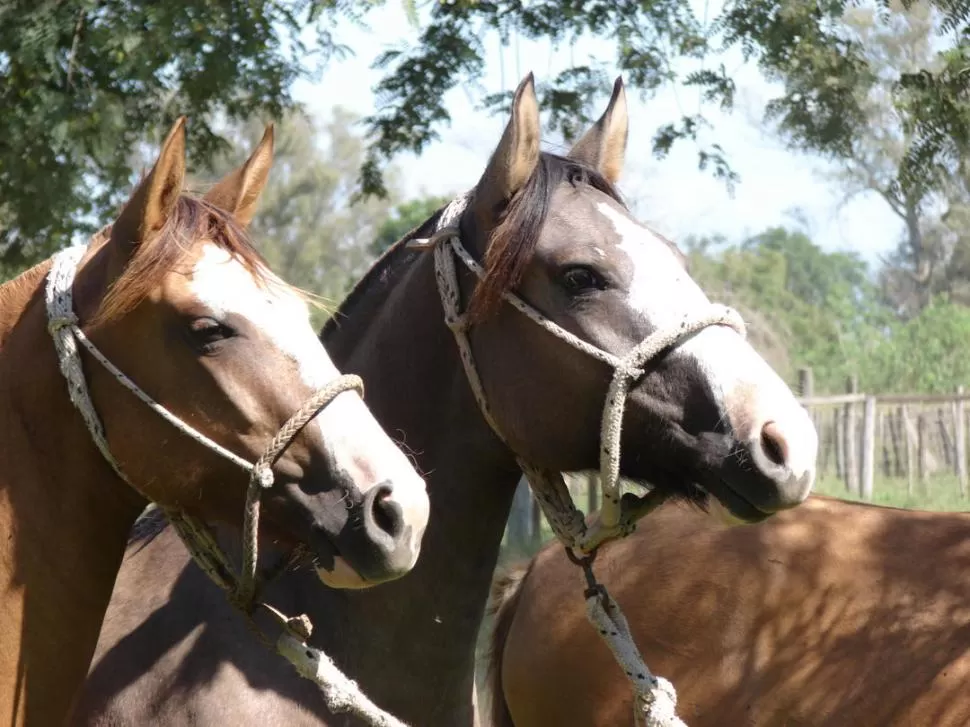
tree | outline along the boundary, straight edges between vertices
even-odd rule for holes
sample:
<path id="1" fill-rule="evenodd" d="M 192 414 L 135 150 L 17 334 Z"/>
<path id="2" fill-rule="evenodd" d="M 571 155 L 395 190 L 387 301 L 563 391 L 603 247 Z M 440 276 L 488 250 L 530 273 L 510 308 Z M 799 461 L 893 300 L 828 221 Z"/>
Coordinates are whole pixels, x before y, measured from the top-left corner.
<path id="1" fill-rule="evenodd" d="M 320 133 L 308 118 L 297 112 L 288 115 L 276 129 L 274 161 L 269 180 L 250 228 L 255 242 L 271 267 L 287 281 L 321 297 L 325 305 L 339 303 L 353 284 L 368 268 L 374 257 L 371 251 L 372 242 L 387 219 L 396 196 L 351 203 L 357 173 L 363 158 L 363 141 L 351 131 L 358 118 L 338 107 Z M 232 153 L 217 156 L 211 175 L 212 182 L 244 160 L 263 132 L 263 124 L 253 121 L 225 131 L 224 135 L 235 140 Z"/>
<path id="2" fill-rule="evenodd" d="M 877 6 L 865 5 L 848 9 L 842 21 L 846 32 L 858 40 L 872 75 L 861 77 L 854 91 L 863 115 L 846 148 L 828 155 L 837 162 L 837 171 L 830 176 L 843 188 L 845 201 L 863 192 L 875 192 L 903 225 L 904 233 L 897 248 L 886 258 L 880 275 L 884 292 L 901 316 L 914 316 L 937 293 L 950 287 L 949 261 L 961 235 L 958 229 L 943 224 L 941 212 L 970 198 L 963 187 L 954 183 L 961 175 L 958 164 L 933 180 L 921 180 L 910 175 L 912 152 L 921 139 L 911 132 L 919 116 L 918 110 L 894 92 L 894 80 L 901 70 L 912 73 L 939 68 L 944 63 L 934 46 L 944 18 L 927 3 L 914 3 L 908 10 L 895 13 L 888 21 L 881 19 Z M 781 130 L 795 147 L 816 150 L 809 139 Z"/>
<path id="3" fill-rule="evenodd" d="M 542 108 L 549 112 L 549 125 L 569 139 L 588 121 L 587 112 L 609 89 L 608 70 L 619 69 L 646 98 L 665 85 L 677 81 L 697 88 L 705 101 L 729 109 L 734 105 L 735 84 L 725 67 L 724 55 L 736 47 L 768 77 L 783 82 L 784 92 L 768 104 L 767 114 L 804 147 L 845 156 L 866 116 L 855 90 L 874 77 L 861 40 L 843 32 L 842 11 L 858 1 L 793 2 L 789 0 L 726 0 L 721 13 L 709 25 L 697 17 L 690 0 L 614 0 L 610 2 L 543 0 L 527 3 L 459 0 L 435 4 L 416 46 L 391 50 L 378 57 L 376 65 L 389 71 L 378 87 L 382 108 L 368 120 L 375 136 L 361 177 L 366 192 L 381 192 L 380 165 L 400 150 L 421 150 L 449 118 L 443 99 L 446 92 L 459 84 L 468 87 L 484 73 L 484 38 L 489 30 L 506 40 L 513 29 L 529 38 L 550 38 L 557 43 L 571 42 L 586 34 L 616 41 L 616 63 L 593 61 L 567 69 L 539 89 Z M 945 62 L 937 69 L 899 70 L 892 80 L 894 93 L 912 112 L 905 181 L 930 187 L 939 180 L 934 169 L 945 159 L 958 158 L 970 147 L 970 75 L 966 71 L 970 50 L 970 4 L 948 0 L 933 0 L 940 12 Z M 661 126 L 654 137 L 654 153 L 663 157 L 677 139 L 697 140 L 707 123 L 700 112 Z M 700 147 L 698 164 L 731 183 L 737 178 L 718 144 Z M 878 0 L 880 22 L 890 25 L 898 13 L 895 0 Z M 503 107 L 508 95 L 485 98 L 486 106 Z M 693 61 L 693 66 L 679 76 L 673 62 Z"/>
<path id="4" fill-rule="evenodd" d="M 965 385 L 970 376 L 970 308 L 947 301 L 943 295 L 934 298 L 916 317 L 893 328 L 890 335 L 880 338 L 872 351 L 860 376 L 860 382 L 867 390 L 901 392 L 952 393 L 958 385 Z"/>
<path id="5" fill-rule="evenodd" d="M 841 386 L 847 374 L 855 373 L 884 337 L 892 321 L 891 312 L 883 305 L 866 263 L 852 252 L 825 252 L 803 233 L 782 228 L 771 228 L 736 245 L 728 245 L 723 240 L 689 241 L 688 252 L 692 274 L 713 298 L 737 307 L 747 321 L 751 342 L 782 376 L 792 382 L 796 367 L 812 366 L 820 391 Z"/>
<path id="6" fill-rule="evenodd" d="M 187 0 L 173 4 L 138 0 L 62 0 L 56 3 L 11 0 L 0 4 L 0 212 L 0 263 L 14 264 L 27 258 L 38 259 L 69 242 L 74 233 L 88 232 L 122 200 L 134 180 L 132 156 L 139 144 L 156 141 L 180 113 L 189 115 L 189 157 L 195 168 L 204 168 L 226 144 L 213 128 L 221 116 L 234 123 L 256 116 L 275 118 L 293 104 L 289 93 L 295 79 L 304 73 L 302 65 L 314 52 L 323 60 L 340 49 L 325 30 L 337 14 L 357 13 L 352 4 L 328 0 Z M 306 24 L 316 28 L 318 44 L 312 52 L 298 38 Z"/>
<path id="7" fill-rule="evenodd" d="M 7 264 L 42 257 L 105 217 L 133 182 L 138 145 L 152 144 L 177 114 L 188 114 L 192 164 L 205 169 L 226 142 L 215 130 L 222 119 L 234 124 L 253 117 L 276 118 L 295 105 L 289 91 L 313 51 L 323 63 L 331 53 L 344 51 L 327 32 L 337 18 L 360 18 L 384 0 L 187 0 L 175 4 L 143 0 L 61 0 L 55 3 L 10 0 L 0 6 L 0 254 Z M 398 151 L 420 152 L 448 119 L 444 93 L 460 83 L 472 88 L 484 70 L 483 38 L 491 31 L 506 39 L 511 30 L 560 43 L 585 35 L 616 40 L 616 62 L 594 61 L 568 69 L 540 88 L 550 123 L 570 139 L 587 122 L 591 105 L 599 106 L 617 69 L 646 97 L 675 81 L 697 88 L 707 102 L 731 108 L 736 87 L 724 64 L 725 52 L 738 48 L 768 76 L 783 80 L 784 92 L 768 109 L 787 131 L 816 149 L 844 152 L 865 117 L 854 90 L 872 74 L 858 39 L 847 37 L 838 21 L 848 1 L 730 0 L 711 24 L 695 16 L 692 0 L 534 0 L 455 0 L 432 3 L 415 47 L 384 52 L 376 61 L 387 73 L 377 88 L 382 108 L 368 121 L 373 137 L 359 177 L 365 195 L 385 192 L 382 170 Z M 969 10 L 965 2 L 936 0 L 947 35 L 940 69 L 896 75 L 897 96 L 912 110 L 908 179 L 924 179 L 932 187 L 937 163 L 962 158 L 970 132 L 966 61 L 970 55 Z M 662 157 L 677 139 L 698 139 L 706 119 L 697 112 L 661 126 L 654 137 L 654 151 Z M 730 183 L 736 178 L 719 146 L 709 143 L 699 148 L 699 163 Z M 319 42 L 314 50 L 299 41 L 306 26 L 315 29 Z M 487 108 L 501 107 L 502 96 L 484 99 Z M 692 67 L 679 76 L 673 63 L 688 62 Z"/>
<path id="8" fill-rule="evenodd" d="M 433 196 L 426 198 L 411 200 L 398 205 L 380 228 L 376 237 L 370 248 L 372 253 L 376 258 L 402 237 L 427 219 L 431 217 L 433 213 L 451 201 L 448 197 Z"/>

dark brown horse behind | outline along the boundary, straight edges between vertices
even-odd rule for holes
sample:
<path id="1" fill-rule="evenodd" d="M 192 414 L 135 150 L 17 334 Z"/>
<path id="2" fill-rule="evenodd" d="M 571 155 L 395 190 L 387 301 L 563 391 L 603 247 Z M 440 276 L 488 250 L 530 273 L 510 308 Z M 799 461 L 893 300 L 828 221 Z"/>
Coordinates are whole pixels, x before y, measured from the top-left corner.
<path id="1" fill-rule="evenodd" d="M 933 513 L 872 506 L 813 496 L 804 505 L 754 526 L 725 527 L 691 509 L 669 504 L 652 514 L 633 535 L 600 551 L 596 571 L 623 609 L 648 666 L 674 683 L 679 695 L 678 714 L 691 727 L 966 727 L 970 722 L 970 513 Z M 630 725 L 631 695 L 628 682 L 597 635 L 586 626 L 580 573 L 557 546 L 549 545 L 528 566 L 496 580 L 490 673 L 493 727 L 613 727 Z"/>

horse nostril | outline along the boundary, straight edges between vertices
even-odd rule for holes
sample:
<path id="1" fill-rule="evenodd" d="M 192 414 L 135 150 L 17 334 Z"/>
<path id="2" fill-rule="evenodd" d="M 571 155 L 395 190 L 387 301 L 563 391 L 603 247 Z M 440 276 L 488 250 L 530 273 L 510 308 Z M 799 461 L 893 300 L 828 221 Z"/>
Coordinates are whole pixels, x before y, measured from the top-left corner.
<path id="1" fill-rule="evenodd" d="M 788 460 L 788 443 L 783 433 L 777 423 L 773 421 L 769 421 L 763 426 L 761 434 L 761 442 L 764 453 L 772 462 L 780 466 L 785 466 Z"/>
<path id="2" fill-rule="evenodd" d="M 376 527 L 389 535 L 392 539 L 397 540 L 403 532 L 404 526 L 404 514 L 400 504 L 391 499 L 391 488 L 387 486 L 381 486 L 376 488 L 369 507 L 371 516 Z"/>

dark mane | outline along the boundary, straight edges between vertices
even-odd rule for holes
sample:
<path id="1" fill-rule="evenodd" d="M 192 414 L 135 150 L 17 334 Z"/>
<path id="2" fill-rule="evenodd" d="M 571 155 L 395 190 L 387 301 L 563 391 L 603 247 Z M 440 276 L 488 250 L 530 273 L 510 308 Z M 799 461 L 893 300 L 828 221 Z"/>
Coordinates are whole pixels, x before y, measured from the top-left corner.
<path id="1" fill-rule="evenodd" d="M 372 287 L 375 281 L 385 278 L 396 268 L 406 265 L 412 260 L 424 253 L 406 248 L 406 243 L 412 239 L 430 235 L 444 209 L 443 206 L 424 222 L 414 228 L 393 244 L 375 261 L 364 275 L 353 287 L 333 314 L 325 323 L 320 333 L 321 340 L 325 341 L 340 324 L 340 319 L 349 317 Z"/>
<path id="2" fill-rule="evenodd" d="M 258 281 L 265 282 L 270 273 L 266 262 L 253 245 L 247 233 L 235 220 L 232 215 L 202 199 L 186 194 L 181 194 L 174 210 L 157 236 L 135 255 L 107 293 L 92 323 L 102 323 L 115 319 L 129 312 L 145 299 L 188 255 L 197 241 L 204 239 L 220 246 L 239 260 Z M 104 233 L 110 235 L 110 228 Z"/>
<path id="3" fill-rule="evenodd" d="M 470 315 L 484 317 L 494 311 L 504 292 L 516 286 L 531 258 L 550 210 L 552 194 L 561 183 L 568 183 L 575 187 L 586 184 L 626 206 L 616 188 L 598 172 L 574 160 L 543 151 L 532 175 L 503 211 L 498 224 L 491 233 L 485 260 L 486 276 L 477 287 L 470 306 Z M 379 257 L 346 297 L 332 317 L 323 326 L 320 336 L 324 342 L 339 325 L 341 318 L 350 316 L 377 280 L 384 279 L 395 269 L 408 263 L 424 253 L 407 249 L 406 244 L 410 239 L 430 236 L 443 210 L 443 206 L 423 223 L 406 234 Z"/>
<path id="4" fill-rule="evenodd" d="M 495 311 L 501 302 L 503 293 L 516 287 L 531 259 L 550 210 L 552 195 L 559 185 L 567 182 L 574 187 L 587 185 L 607 195 L 625 207 L 619 192 L 598 172 L 574 160 L 543 151 L 531 176 L 506 207 L 490 236 L 485 257 L 485 277 L 477 287 L 469 308 L 469 314 L 473 320 L 482 320 Z"/>

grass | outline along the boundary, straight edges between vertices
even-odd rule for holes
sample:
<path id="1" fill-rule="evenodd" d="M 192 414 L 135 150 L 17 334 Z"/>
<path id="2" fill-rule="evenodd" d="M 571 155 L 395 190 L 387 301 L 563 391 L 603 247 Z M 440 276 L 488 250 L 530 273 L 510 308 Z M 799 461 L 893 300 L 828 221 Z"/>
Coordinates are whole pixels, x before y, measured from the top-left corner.
<path id="1" fill-rule="evenodd" d="M 946 474 L 930 477 L 926 483 L 915 482 L 911 494 L 908 490 L 908 481 L 904 478 L 877 478 L 874 482 L 872 504 L 933 511 L 959 511 L 970 510 L 970 500 L 961 495 L 959 483 L 955 475 Z M 848 493 L 843 482 L 834 477 L 829 476 L 820 478 L 814 489 L 815 492 L 854 501 L 862 501 L 861 497 Z"/>

